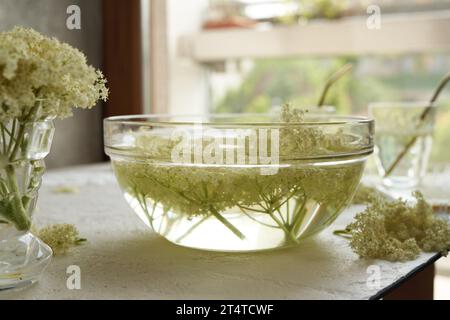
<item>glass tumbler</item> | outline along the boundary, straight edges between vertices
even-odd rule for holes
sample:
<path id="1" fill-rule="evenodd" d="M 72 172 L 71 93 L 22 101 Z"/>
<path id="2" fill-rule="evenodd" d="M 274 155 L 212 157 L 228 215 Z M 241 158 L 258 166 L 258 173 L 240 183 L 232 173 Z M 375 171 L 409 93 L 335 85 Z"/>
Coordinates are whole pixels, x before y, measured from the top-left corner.
<path id="1" fill-rule="evenodd" d="M 375 158 L 379 175 L 381 176 L 383 186 L 389 189 L 401 189 L 405 190 L 417 188 L 426 173 L 432 146 L 436 110 L 435 106 L 427 102 L 423 102 L 401 103 L 395 102 L 393 103 L 374 103 L 369 106 L 369 110 L 375 121 Z"/>

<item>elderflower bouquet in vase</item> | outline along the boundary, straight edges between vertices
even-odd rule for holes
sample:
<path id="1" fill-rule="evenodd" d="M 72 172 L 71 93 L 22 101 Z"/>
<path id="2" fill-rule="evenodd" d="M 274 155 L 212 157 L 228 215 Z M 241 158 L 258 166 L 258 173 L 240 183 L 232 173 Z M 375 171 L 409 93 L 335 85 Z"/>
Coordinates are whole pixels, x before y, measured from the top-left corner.
<path id="1" fill-rule="evenodd" d="M 106 100 L 107 94 L 104 77 L 100 72 L 87 64 L 85 56 L 78 50 L 53 38 L 46 37 L 31 29 L 17 27 L 9 31 L 0 33 L 0 290 L 21 287 L 35 282 L 47 265 L 52 254 L 51 249 L 31 233 L 32 215 L 36 202 L 43 172 L 45 168 L 43 160 L 49 152 L 54 131 L 53 120 L 57 118 L 65 118 L 71 116 L 73 107 L 92 108 L 99 99 Z"/>

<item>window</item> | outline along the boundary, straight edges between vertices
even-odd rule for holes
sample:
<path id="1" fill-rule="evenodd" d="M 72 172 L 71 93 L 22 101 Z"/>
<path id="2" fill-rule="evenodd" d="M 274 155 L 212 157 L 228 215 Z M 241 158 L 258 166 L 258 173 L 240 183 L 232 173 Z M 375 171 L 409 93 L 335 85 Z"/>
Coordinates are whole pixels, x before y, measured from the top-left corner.
<path id="1" fill-rule="evenodd" d="M 187 8 L 172 0 L 168 0 L 170 21 L 178 21 L 183 17 L 183 29 L 168 22 L 168 37 L 177 43 L 171 46 L 169 111 L 176 113 L 208 112 L 271 112 L 288 100 L 298 106 L 307 107 L 316 104 L 325 79 L 337 68 L 347 62 L 352 62 L 354 66 L 352 74 L 341 79 L 331 90 L 326 103 L 336 106 L 338 113 L 366 114 L 369 102 L 429 100 L 441 77 L 450 70 L 450 0 L 424 0 L 411 1 L 403 0 L 375 1 L 293 0 L 202 0 L 187 14 Z M 449 167 L 450 162 L 450 88 L 440 96 L 432 157 L 432 169 Z M 371 30 L 366 27 L 368 4 L 379 6 L 381 13 L 381 30 Z M 438 296 L 449 295 L 442 287 L 449 267 L 442 263 L 438 267 Z"/>
<path id="2" fill-rule="evenodd" d="M 189 91 L 179 84 L 170 92 L 170 109 L 180 113 L 186 109 L 173 101 L 192 101 L 195 110 L 203 112 L 269 112 L 288 100 L 298 106 L 307 107 L 315 104 L 326 78 L 343 63 L 352 62 L 354 66 L 353 74 L 342 79 L 331 90 L 326 103 L 337 107 L 338 113 L 349 113 L 366 114 L 369 102 L 428 100 L 442 75 L 450 69 L 450 42 L 447 37 L 450 26 L 450 1 L 370 1 L 380 7 L 382 26 L 380 30 L 367 30 L 367 4 L 359 1 L 335 1 L 331 0 L 311 1 L 241 0 L 232 1 L 212 0 L 198 7 L 197 19 L 204 19 L 191 23 L 197 27 L 187 32 L 177 32 L 178 43 L 176 59 L 172 60 L 171 73 L 177 75 L 170 80 L 177 81 L 182 70 L 185 83 L 190 83 Z M 445 147 L 450 141 L 450 115 L 447 89 L 441 97 L 432 158 L 435 163 L 450 163 L 450 151 Z M 254 24 L 245 24 L 245 28 L 232 28 L 235 15 L 252 20 Z M 211 19 L 224 20 L 229 22 L 207 30 L 200 29 Z M 172 18 L 182 14 L 182 7 L 173 5 L 169 11 Z M 171 32 L 169 25 L 169 35 L 174 36 Z"/>

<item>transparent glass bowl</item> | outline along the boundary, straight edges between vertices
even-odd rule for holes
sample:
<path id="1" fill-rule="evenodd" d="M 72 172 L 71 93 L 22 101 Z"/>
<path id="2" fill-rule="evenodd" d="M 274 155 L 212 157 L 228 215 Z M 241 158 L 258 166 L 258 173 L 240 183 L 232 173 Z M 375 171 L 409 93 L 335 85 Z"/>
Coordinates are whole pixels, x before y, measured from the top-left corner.
<path id="1" fill-rule="evenodd" d="M 322 230 L 332 223 L 351 201 L 362 174 L 366 160 L 373 150 L 373 121 L 364 118 L 321 115 L 307 115 L 304 122 L 279 122 L 274 115 L 257 115 L 241 114 L 203 117 L 169 116 L 137 116 L 113 117 L 105 120 L 105 151 L 111 157 L 113 169 L 127 201 L 144 223 L 170 241 L 183 246 L 207 250 L 234 252 L 256 251 L 297 245 L 301 240 Z"/>

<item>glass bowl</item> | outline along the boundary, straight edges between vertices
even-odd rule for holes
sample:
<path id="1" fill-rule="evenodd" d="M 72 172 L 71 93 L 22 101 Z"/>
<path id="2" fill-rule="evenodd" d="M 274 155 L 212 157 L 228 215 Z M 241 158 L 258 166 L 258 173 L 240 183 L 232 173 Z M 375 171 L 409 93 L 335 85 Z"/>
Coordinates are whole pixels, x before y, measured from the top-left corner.
<path id="1" fill-rule="evenodd" d="M 318 115 L 306 115 L 302 122 L 281 122 L 273 115 L 238 114 L 197 117 L 183 116 L 124 116 L 105 119 L 105 151 L 111 158 L 113 170 L 128 203 L 142 220 L 156 232 L 175 244 L 198 249 L 231 252 L 242 252 L 264 250 L 296 245 L 303 239 L 319 232 L 331 224 L 351 201 L 361 177 L 366 159 L 373 151 L 373 121 L 362 117 Z"/>

